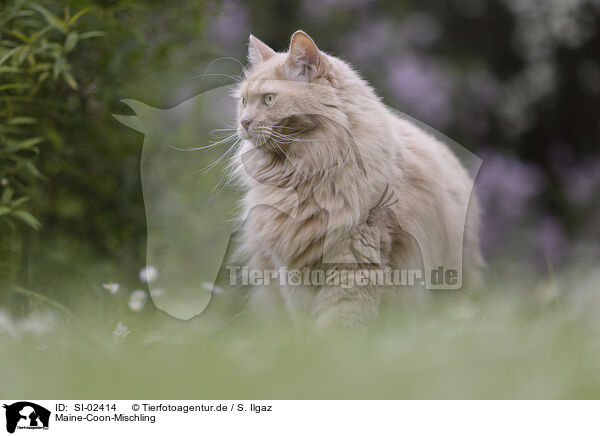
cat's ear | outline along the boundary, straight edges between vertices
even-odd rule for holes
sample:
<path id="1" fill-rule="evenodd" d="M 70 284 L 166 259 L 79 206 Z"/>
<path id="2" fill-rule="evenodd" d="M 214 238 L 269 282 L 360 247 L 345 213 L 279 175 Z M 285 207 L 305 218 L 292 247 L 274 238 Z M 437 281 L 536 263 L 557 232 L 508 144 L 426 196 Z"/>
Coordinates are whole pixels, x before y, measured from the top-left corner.
<path id="1" fill-rule="evenodd" d="M 267 60 L 275 54 L 277 53 L 263 42 L 257 38 L 250 34 L 249 40 L 249 44 L 248 59 L 251 64 L 256 65 Z"/>
<path id="2" fill-rule="evenodd" d="M 302 75 L 309 76 L 315 72 L 316 72 L 320 64 L 320 54 L 319 50 L 314 42 L 305 32 L 298 30 L 292 36 L 290 44 L 287 63 Z"/>

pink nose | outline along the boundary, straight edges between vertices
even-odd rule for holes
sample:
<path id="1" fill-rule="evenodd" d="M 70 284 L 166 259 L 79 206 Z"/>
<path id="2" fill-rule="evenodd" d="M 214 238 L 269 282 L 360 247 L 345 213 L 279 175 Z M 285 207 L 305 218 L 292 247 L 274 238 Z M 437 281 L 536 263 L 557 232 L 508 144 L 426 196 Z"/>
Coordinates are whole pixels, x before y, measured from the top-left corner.
<path id="1" fill-rule="evenodd" d="M 251 122 L 250 120 L 245 119 L 241 121 L 241 123 L 245 130 L 248 130 L 249 126 L 250 126 Z"/>

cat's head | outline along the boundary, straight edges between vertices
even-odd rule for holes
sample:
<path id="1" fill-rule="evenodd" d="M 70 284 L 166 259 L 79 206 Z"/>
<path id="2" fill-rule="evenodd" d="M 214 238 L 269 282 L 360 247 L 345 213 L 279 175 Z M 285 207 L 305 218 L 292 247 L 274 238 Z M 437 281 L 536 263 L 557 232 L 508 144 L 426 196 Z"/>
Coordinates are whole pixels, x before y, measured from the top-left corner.
<path id="1" fill-rule="evenodd" d="M 250 63 L 245 78 L 236 91 L 235 96 L 239 100 L 238 113 L 238 135 L 258 146 L 266 146 L 267 148 L 284 147 L 295 138 L 320 127 L 324 117 L 330 119 L 338 106 L 338 97 L 333 85 L 331 58 L 319 50 L 311 38 L 302 31 L 296 31 L 292 37 L 288 51 L 284 53 L 278 53 L 254 36 L 250 35 L 248 56 Z"/>

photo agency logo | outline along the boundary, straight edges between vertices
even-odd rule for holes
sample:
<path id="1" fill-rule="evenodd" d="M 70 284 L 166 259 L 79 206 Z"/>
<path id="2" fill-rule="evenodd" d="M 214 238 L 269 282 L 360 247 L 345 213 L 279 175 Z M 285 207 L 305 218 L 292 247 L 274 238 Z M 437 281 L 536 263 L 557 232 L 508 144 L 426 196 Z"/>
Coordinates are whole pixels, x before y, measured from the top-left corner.
<path id="1" fill-rule="evenodd" d="M 444 174 L 453 183 L 441 184 L 429 170 L 414 163 L 418 170 L 408 175 L 416 187 L 409 189 L 397 181 L 402 177 L 393 177 L 392 159 L 376 152 L 384 142 L 390 147 L 402 140 L 388 132 L 358 135 L 339 108 L 339 96 L 328 86 L 304 81 L 244 79 L 227 74 L 210 73 L 199 77 L 198 92 L 178 105 L 163 110 L 132 99 L 121 100 L 135 115 L 113 115 L 119 122 L 145 135 L 140 168 L 147 227 L 146 261 L 166 273 L 149 285 L 154 305 L 173 316 L 185 320 L 202 313 L 209 303 L 212 292 L 199 292 L 201 285 L 212 290 L 241 285 L 270 286 L 308 285 L 353 288 L 368 286 L 414 286 L 424 289 L 462 289 L 464 277 L 476 269 L 479 254 L 473 234 L 464 232 L 467 222 L 475 223 L 478 210 L 471 193 L 482 161 L 470 151 L 421 122 L 388 106 L 386 114 L 426 143 L 435 143 L 436 151 L 429 157 L 440 169 L 452 165 L 453 175 Z M 262 246 L 287 268 L 286 273 L 252 261 L 259 258 L 257 247 Z M 227 187 L 241 185 L 253 191 L 243 199 Z M 369 97 L 353 95 L 354 104 L 370 107 Z M 231 220 L 236 204 L 244 205 L 238 220 Z M 209 255 L 197 247 L 211 247 Z M 309 96 L 317 96 L 311 106 Z M 305 105 L 289 103 L 300 100 Z"/>
<path id="2" fill-rule="evenodd" d="M 49 428 L 49 423 L 51 412 L 47 409 L 35 403 L 24 401 L 16 402 L 10 405 L 4 405 L 6 418 L 6 429 L 8 433 L 14 433 L 16 429 L 23 430 L 37 430 L 41 429 L 46 430 Z"/>

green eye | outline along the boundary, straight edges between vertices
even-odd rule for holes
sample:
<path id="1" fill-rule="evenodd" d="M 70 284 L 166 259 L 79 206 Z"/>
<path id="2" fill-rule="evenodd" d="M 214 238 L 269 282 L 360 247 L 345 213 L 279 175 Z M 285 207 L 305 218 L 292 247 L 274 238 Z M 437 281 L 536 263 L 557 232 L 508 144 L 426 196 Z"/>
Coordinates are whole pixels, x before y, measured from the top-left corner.
<path id="1" fill-rule="evenodd" d="M 242 98 L 242 103 L 243 107 L 245 107 L 247 103 L 246 99 L 244 98 Z"/>
<path id="2" fill-rule="evenodd" d="M 269 106 L 272 105 L 275 100 L 275 94 L 266 94 L 264 97 L 264 101 L 265 105 Z"/>

